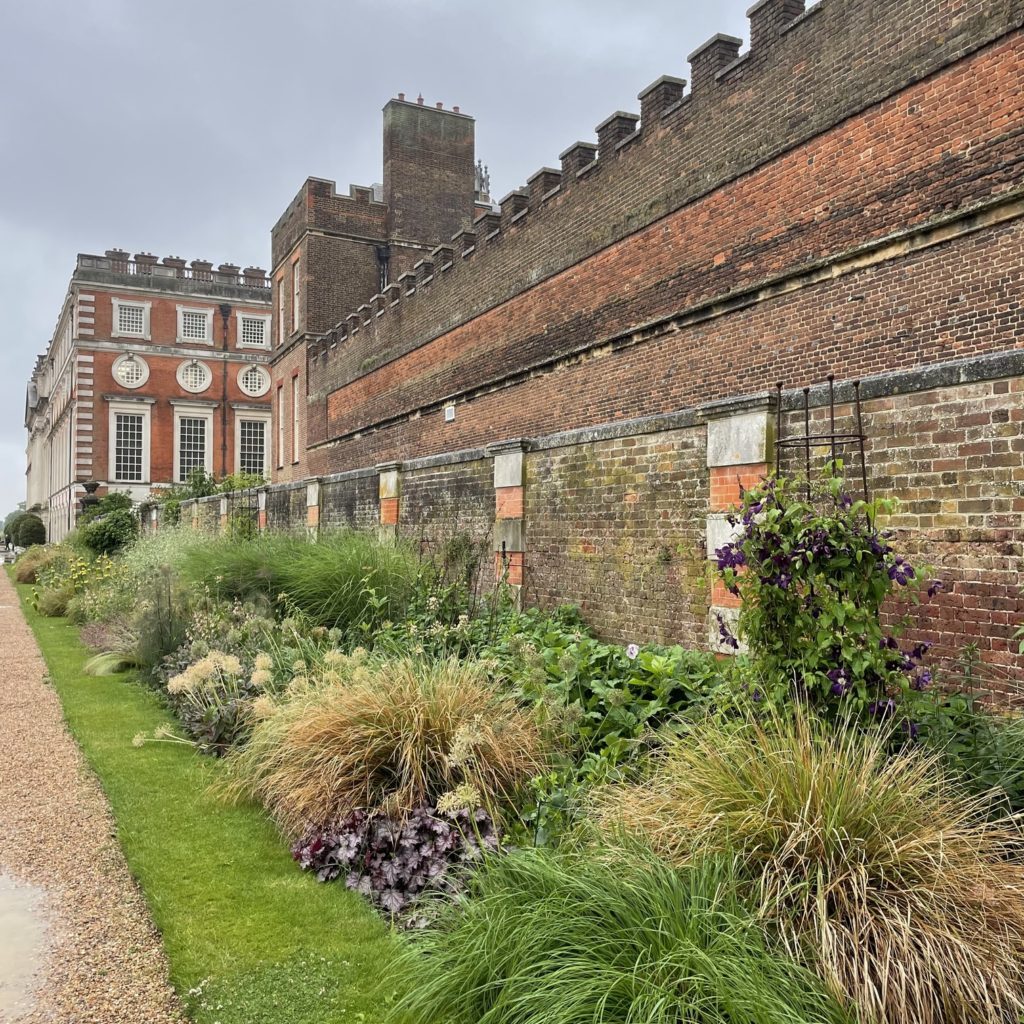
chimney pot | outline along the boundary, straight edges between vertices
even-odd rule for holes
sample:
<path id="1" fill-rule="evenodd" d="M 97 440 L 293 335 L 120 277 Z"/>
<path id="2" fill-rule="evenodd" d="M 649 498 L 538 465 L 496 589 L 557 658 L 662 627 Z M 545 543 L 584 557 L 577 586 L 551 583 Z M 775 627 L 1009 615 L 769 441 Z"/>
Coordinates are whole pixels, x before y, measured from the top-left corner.
<path id="1" fill-rule="evenodd" d="M 424 98 L 422 94 L 419 94 L 417 99 L 417 103 L 420 105 L 424 105 Z"/>
<path id="2" fill-rule="evenodd" d="M 435 104 L 437 109 L 439 109 L 443 110 L 443 103 L 444 102 L 440 101 Z"/>
<path id="3" fill-rule="evenodd" d="M 399 101 L 404 101 L 405 99 L 405 93 L 403 92 L 399 92 L 397 97 Z"/>
<path id="4" fill-rule="evenodd" d="M 458 113 L 460 112 L 460 108 L 458 105 L 454 105 L 452 109 L 454 113 Z"/>

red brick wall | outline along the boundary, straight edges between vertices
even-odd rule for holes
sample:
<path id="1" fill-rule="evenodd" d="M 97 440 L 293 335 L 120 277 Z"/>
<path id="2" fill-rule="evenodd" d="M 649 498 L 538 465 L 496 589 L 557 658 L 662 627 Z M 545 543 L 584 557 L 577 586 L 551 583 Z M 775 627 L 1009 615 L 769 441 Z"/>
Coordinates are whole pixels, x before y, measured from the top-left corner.
<path id="1" fill-rule="evenodd" d="M 113 377 L 112 365 L 121 353 L 83 347 L 82 352 L 92 352 L 94 358 L 93 439 L 93 476 L 99 480 L 109 479 L 109 397 L 115 399 L 154 398 L 150 407 L 151 482 L 172 482 L 174 453 L 174 407 L 171 400 L 221 403 L 225 363 L 206 356 L 197 356 L 212 370 L 213 380 L 206 392 L 195 394 L 183 390 L 176 379 L 177 369 L 184 360 L 181 355 L 160 355 L 153 352 L 142 353 L 151 373 L 144 386 L 134 389 L 123 388 Z M 234 411 L 230 403 L 244 403 L 269 409 L 270 394 L 261 399 L 254 399 L 242 392 L 237 383 L 238 372 L 248 363 L 232 360 L 227 362 L 227 414 L 226 453 L 222 450 L 222 405 L 213 409 L 213 470 L 217 478 L 236 472 Z"/>
<path id="2" fill-rule="evenodd" d="M 702 200 L 439 338 L 332 392 L 327 402 L 326 437 L 336 438 L 412 412 L 440 399 L 504 380 L 516 372 L 649 321 L 720 300 L 773 277 L 849 252 L 854 247 L 935 217 L 937 211 L 1004 193 L 1019 182 L 1024 153 L 1011 126 L 1024 124 L 1024 94 L 1007 84 L 1024 76 L 1022 37 L 1015 36 L 936 76 Z M 874 369 L 908 365 L 1005 346 L 1022 320 L 1005 288 L 1020 275 L 1019 235 L 992 233 L 929 267 L 937 280 L 923 280 L 914 257 L 904 268 L 892 263 L 886 291 L 867 294 L 837 321 L 812 314 L 798 324 L 771 322 L 733 345 L 731 336 L 744 314 L 727 317 L 713 329 L 714 347 L 686 352 L 687 373 L 680 374 L 680 360 L 654 374 L 648 345 L 632 354 L 633 373 L 653 376 L 659 387 L 637 404 L 607 383 L 596 360 L 574 385 L 577 402 L 600 405 L 605 397 L 621 398 L 618 408 L 556 420 L 563 427 L 666 408 L 686 404 L 696 390 L 707 398 L 764 386 L 764 371 L 820 375 L 823 364 L 839 372 L 863 373 L 873 367 L 848 335 L 852 329 L 870 338 Z M 931 295 L 947 288 L 962 296 L 960 308 L 916 301 L 910 338 L 881 334 L 871 326 L 900 318 L 901 294 L 919 294 L 924 287 Z M 333 354 L 311 360 L 311 393 L 318 404 L 340 367 L 344 341 Z M 961 251 L 987 276 L 980 302 L 995 299 L 991 307 L 973 311 L 974 296 L 953 266 Z M 377 345 L 391 347 L 385 315 L 356 337 L 377 333 Z M 921 330 L 922 314 L 943 319 L 938 338 Z M 512 402 L 518 410 L 535 408 L 520 388 Z M 327 463 L 333 470 L 350 467 L 342 451 Z M 964 318 L 978 316 L 976 332 L 959 330 Z M 747 373 L 722 374 L 723 360 Z M 1001 304 L 1010 319 L 999 321 Z M 829 292 L 816 288 L 818 301 Z"/>
<path id="3" fill-rule="evenodd" d="M 563 179 L 563 189 L 488 242 L 479 237 L 471 259 L 459 257 L 420 294 L 404 299 L 370 329 L 340 344 L 313 386 L 318 397 L 364 373 L 367 362 L 386 352 L 390 360 L 506 301 L 505 316 L 475 322 L 482 329 L 462 338 L 457 369 L 493 377 L 498 369 L 529 364 L 537 355 L 571 347 L 764 278 L 774 270 L 792 269 L 991 193 L 1013 181 L 1021 152 L 1012 126 L 1020 121 L 1020 41 L 1006 37 L 996 50 L 931 76 L 932 72 L 1024 20 L 1021 3 L 929 4 L 843 0 L 820 5 L 792 31 L 665 116 L 644 127 L 636 141 L 577 182 Z M 389 378 L 440 392 L 442 383 L 423 378 L 422 369 L 388 366 Z M 478 366 L 467 365 L 497 338 L 503 355 Z M 571 267 L 552 292 L 534 286 Z M 682 212 L 671 221 L 658 221 L 674 209 Z"/>

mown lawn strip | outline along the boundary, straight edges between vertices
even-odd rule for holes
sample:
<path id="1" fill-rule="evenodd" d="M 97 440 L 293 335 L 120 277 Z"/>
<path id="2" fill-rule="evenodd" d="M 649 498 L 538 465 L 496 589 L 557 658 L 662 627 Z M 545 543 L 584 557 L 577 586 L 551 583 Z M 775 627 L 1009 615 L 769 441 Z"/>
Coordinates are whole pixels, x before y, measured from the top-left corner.
<path id="1" fill-rule="evenodd" d="M 88 655 L 71 623 L 38 615 L 30 606 L 31 586 L 18 586 L 23 610 L 38 640 L 70 728 L 108 796 L 128 864 L 141 885 L 166 945 L 172 980 L 200 1023 L 321 1024 L 324 1020 L 371 1021 L 381 1018 L 381 987 L 397 945 L 386 926 L 361 899 L 338 884 L 322 885 L 297 870 L 280 836 L 260 808 L 227 806 L 208 790 L 221 766 L 184 745 L 160 742 L 133 748 L 132 738 L 173 722 L 157 695 L 127 674 L 94 679 L 81 672 Z"/>

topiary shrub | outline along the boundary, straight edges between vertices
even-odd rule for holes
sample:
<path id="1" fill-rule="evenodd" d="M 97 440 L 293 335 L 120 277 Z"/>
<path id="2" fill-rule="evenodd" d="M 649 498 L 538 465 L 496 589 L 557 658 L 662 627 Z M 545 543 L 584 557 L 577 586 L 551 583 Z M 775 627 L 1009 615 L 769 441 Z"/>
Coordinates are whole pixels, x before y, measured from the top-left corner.
<path id="1" fill-rule="evenodd" d="M 46 529 L 41 519 L 37 516 L 27 513 L 14 524 L 12 538 L 17 545 L 26 548 L 35 545 L 40 545 L 46 543 Z"/>
<path id="2" fill-rule="evenodd" d="M 131 544 L 138 534 L 138 523 L 130 508 L 120 507 L 93 519 L 80 527 L 79 534 L 81 541 L 91 550 L 97 554 L 112 554 Z"/>

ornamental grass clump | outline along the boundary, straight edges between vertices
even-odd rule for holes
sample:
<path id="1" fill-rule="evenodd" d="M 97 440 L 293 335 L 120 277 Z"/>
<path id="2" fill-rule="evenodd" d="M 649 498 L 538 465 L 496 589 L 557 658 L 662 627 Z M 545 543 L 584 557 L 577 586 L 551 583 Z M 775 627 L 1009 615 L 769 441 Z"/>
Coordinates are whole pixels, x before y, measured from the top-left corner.
<path id="1" fill-rule="evenodd" d="M 405 660 L 370 663 L 339 684 L 292 686 L 273 712 L 256 723 L 247 746 L 228 756 L 227 795 L 261 800 L 284 832 L 297 838 L 311 829 L 336 823 L 357 810 L 399 819 L 416 807 L 443 805 L 445 795 L 466 786 L 474 792 L 467 804 L 483 807 L 496 816 L 509 805 L 522 785 L 546 765 L 545 744 L 533 715 L 496 691 L 479 665 L 455 660 L 436 662 Z"/>
<path id="2" fill-rule="evenodd" d="M 620 827 L 642 836 L 671 864 L 685 868 L 710 855 L 734 856 L 749 879 L 762 919 L 791 953 L 819 973 L 831 990 L 856 1005 L 863 1020 L 891 1024 L 993 1024 L 1017 1019 L 1024 1003 L 1024 871 L 1019 864 L 1020 834 L 1010 823 L 987 822 L 983 803 L 944 783 L 939 759 L 916 750 L 892 758 L 886 733 L 839 729 L 808 717 L 775 715 L 733 723 L 709 721 L 668 746 L 645 783 L 607 790 L 599 800 L 600 818 L 611 833 Z"/>
<path id="3" fill-rule="evenodd" d="M 391 979 L 400 987 L 391 1018 L 397 1024 L 671 1024 L 839 1024 L 853 1021 L 813 974 L 788 958 L 773 955 L 752 913 L 738 896 L 728 863 L 715 859 L 676 871 L 640 849 L 633 849 L 621 860 L 535 849 L 490 858 L 471 880 L 466 898 L 450 902 L 432 928 L 412 940 Z"/>
<path id="4" fill-rule="evenodd" d="M 367 633 L 379 622 L 401 618 L 416 591 L 422 567 L 413 549 L 402 541 L 384 540 L 352 529 L 323 533 L 314 544 L 299 536 L 282 534 L 240 539 L 220 537 L 206 539 L 190 544 L 181 569 L 186 581 L 224 600 L 250 600 L 259 596 L 283 603 L 306 616 L 312 624 L 350 629 L 362 626 Z"/>

